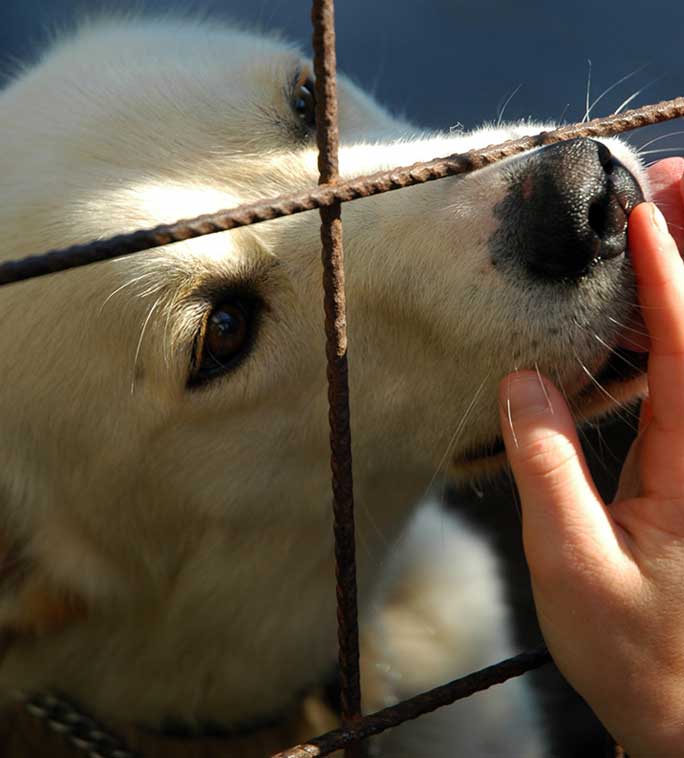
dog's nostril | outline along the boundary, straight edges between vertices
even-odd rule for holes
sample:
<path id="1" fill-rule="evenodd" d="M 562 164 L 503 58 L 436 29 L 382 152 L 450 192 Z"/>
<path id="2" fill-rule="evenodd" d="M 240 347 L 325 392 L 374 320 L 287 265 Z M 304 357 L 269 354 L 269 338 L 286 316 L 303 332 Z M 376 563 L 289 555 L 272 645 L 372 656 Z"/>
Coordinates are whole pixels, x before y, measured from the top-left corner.
<path id="1" fill-rule="evenodd" d="M 613 155 L 605 144 L 596 141 L 597 149 L 597 157 L 606 175 L 610 175 L 613 173 L 616 164 Z"/>
<path id="2" fill-rule="evenodd" d="M 625 252 L 627 227 L 627 212 L 622 206 L 614 188 L 609 185 L 604 193 L 590 205 L 588 212 L 588 219 L 589 227 L 596 234 L 595 247 L 595 258 L 607 260 L 615 257 Z"/>
<path id="3" fill-rule="evenodd" d="M 605 203 L 601 200 L 595 200 L 590 206 L 588 212 L 588 222 L 590 227 L 596 234 L 599 238 L 603 238 L 607 230 L 608 223 Z"/>
<path id="4" fill-rule="evenodd" d="M 596 197 L 588 207 L 588 226 L 597 236 L 600 240 L 604 240 L 614 235 L 625 231 L 627 222 L 627 213 L 622 206 L 615 190 L 612 186 L 608 185 L 603 193 Z"/>

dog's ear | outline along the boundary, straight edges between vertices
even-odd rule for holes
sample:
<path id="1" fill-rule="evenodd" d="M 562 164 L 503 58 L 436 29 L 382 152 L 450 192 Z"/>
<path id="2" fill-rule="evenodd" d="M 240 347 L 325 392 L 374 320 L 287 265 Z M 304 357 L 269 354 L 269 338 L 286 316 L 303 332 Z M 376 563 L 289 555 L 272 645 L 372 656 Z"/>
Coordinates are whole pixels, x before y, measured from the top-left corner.
<path id="1" fill-rule="evenodd" d="M 24 554 L 24 550 L 10 541 L 0 539 L 0 655 L 15 641 L 59 631 L 71 624 L 83 619 L 87 614 L 87 604 L 80 593 L 62 586 L 42 568 Z"/>
<path id="2" fill-rule="evenodd" d="M 11 641 L 22 637 L 35 636 L 57 631 L 87 616 L 87 606 L 83 598 L 70 591 L 60 588 L 38 570 L 25 577 L 18 587 L 0 602 L 0 639 Z"/>

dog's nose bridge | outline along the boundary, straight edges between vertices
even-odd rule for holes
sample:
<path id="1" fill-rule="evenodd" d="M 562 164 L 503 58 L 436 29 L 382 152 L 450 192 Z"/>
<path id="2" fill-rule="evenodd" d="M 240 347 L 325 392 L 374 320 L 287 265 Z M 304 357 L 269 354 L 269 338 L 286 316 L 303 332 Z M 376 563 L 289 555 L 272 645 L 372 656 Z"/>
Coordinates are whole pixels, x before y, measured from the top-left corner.
<path id="1" fill-rule="evenodd" d="M 581 138 L 549 146 L 526 156 L 511 167 L 510 194 L 506 207 L 514 217 L 504 219 L 505 224 L 515 223 L 518 252 L 526 266 L 536 274 L 553 278 L 576 278 L 585 274 L 593 263 L 621 255 L 626 249 L 627 217 L 632 208 L 643 199 L 641 188 L 630 172 L 612 154 L 606 145 L 595 140 Z"/>

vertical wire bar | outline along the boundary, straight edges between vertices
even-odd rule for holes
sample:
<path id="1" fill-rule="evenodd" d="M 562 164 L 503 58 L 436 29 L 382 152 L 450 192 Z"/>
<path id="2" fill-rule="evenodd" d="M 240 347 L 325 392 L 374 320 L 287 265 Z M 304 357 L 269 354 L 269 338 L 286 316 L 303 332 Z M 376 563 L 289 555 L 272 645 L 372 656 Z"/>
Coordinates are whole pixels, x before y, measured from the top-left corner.
<path id="1" fill-rule="evenodd" d="M 348 376 L 346 312 L 343 260 L 341 205 L 339 201 L 320 209 L 328 387 L 334 527 L 341 708 L 343 725 L 355 722 L 361 717 L 354 512 Z M 335 183 L 338 179 L 338 156 L 339 138 L 336 84 L 336 65 L 334 11 L 334 0 L 313 0 L 312 13 L 317 129 L 319 184 Z M 365 751 L 361 744 L 345 748 L 345 758 L 359 758 Z"/>

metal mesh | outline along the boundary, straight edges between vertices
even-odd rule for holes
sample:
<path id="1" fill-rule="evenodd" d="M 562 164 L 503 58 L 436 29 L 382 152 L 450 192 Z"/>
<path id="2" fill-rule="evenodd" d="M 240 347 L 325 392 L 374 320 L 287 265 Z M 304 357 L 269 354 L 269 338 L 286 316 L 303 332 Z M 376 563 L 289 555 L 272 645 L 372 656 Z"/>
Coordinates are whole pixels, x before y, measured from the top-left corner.
<path id="1" fill-rule="evenodd" d="M 470 172 L 529 149 L 579 137 L 597 137 L 611 135 L 684 116 L 684 97 L 489 147 L 350 180 L 339 180 L 337 159 L 338 143 L 334 17 L 334 0 L 313 0 L 312 14 L 320 177 L 319 188 L 245 205 L 236 208 L 47 253 L 0 264 L 0 286 L 173 243 L 310 210 L 320 209 L 330 413 L 331 460 L 337 584 L 339 655 L 343 727 L 276 754 L 273 758 L 313 758 L 344 749 L 346 758 L 359 758 L 363 753 L 362 741 L 390 728 L 536 668 L 552 660 L 545 647 L 529 651 L 369 715 L 361 717 L 352 478 L 341 210 L 341 203 L 458 174 Z M 47 721 L 57 731 L 69 735 L 75 749 L 104 758 L 127 758 L 134 753 L 71 704 L 48 696 L 35 696 L 25 704 L 30 714 Z M 615 755 L 623 755 L 621 748 L 615 748 Z"/>

